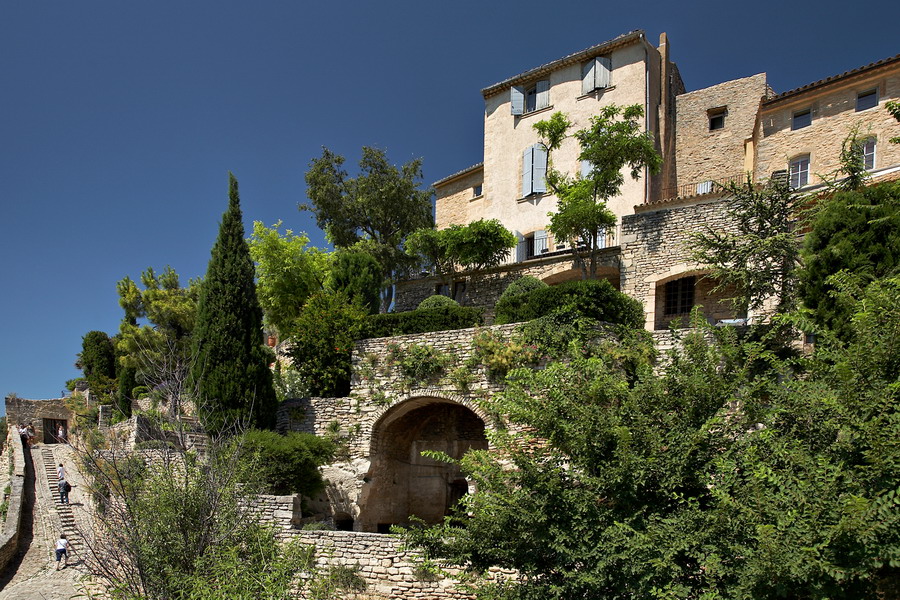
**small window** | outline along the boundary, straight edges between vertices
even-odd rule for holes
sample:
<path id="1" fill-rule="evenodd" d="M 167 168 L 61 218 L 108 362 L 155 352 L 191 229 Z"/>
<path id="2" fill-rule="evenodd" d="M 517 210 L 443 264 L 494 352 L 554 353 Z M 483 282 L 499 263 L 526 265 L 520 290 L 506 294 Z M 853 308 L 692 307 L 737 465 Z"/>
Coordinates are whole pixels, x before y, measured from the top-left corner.
<path id="1" fill-rule="evenodd" d="M 510 90 L 510 97 L 511 113 L 514 115 L 521 115 L 545 108 L 550 106 L 549 98 L 550 80 L 540 80 L 531 85 L 526 87 L 520 86 L 512 86 Z"/>
<path id="2" fill-rule="evenodd" d="M 467 287 L 466 281 L 457 281 L 453 283 L 453 293 L 452 297 L 458 304 L 463 304 Z"/>
<path id="3" fill-rule="evenodd" d="M 435 295 L 440 295 L 450 297 L 450 289 L 449 284 L 437 284 L 435 288 Z"/>
<path id="4" fill-rule="evenodd" d="M 857 112 L 876 107 L 878 104 L 877 90 L 873 89 L 857 94 L 856 105 L 856 110 Z"/>
<path id="5" fill-rule="evenodd" d="M 875 162 L 876 142 L 875 138 L 870 138 L 861 143 L 862 150 L 863 166 L 865 170 L 873 170 L 875 167 Z"/>
<path id="6" fill-rule="evenodd" d="M 667 316 L 682 315 L 690 313 L 694 303 L 695 281 L 695 277 L 691 276 L 671 281 L 665 284 L 665 297 L 664 314 Z"/>
<path id="7" fill-rule="evenodd" d="M 790 172 L 790 187 L 796 189 L 807 185 L 809 181 L 809 169 L 810 159 L 809 155 L 804 155 L 794 159 L 790 163 L 789 174 Z"/>
<path id="8" fill-rule="evenodd" d="M 811 125 L 811 109 L 805 109 L 805 110 L 796 112 L 793 114 L 791 130 L 797 130 Z"/>
<path id="9" fill-rule="evenodd" d="M 472 190 L 473 192 L 473 197 L 477 197 L 482 195 L 483 191 L 483 187 L 481 183 L 477 185 L 473 186 Z"/>
<path id="10" fill-rule="evenodd" d="M 725 127 L 725 119 L 727 111 L 723 108 L 720 108 L 709 111 L 708 115 L 709 119 L 709 130 L 712 131 L 722 129 Z"/>
<path id="11" fill-rule="evenodd" d="M 585 95 L 599 89 L 604 89 L 610 86 L 611 59 L 607 57 L 597 57 L 582 65 L 582 94 Z"/>

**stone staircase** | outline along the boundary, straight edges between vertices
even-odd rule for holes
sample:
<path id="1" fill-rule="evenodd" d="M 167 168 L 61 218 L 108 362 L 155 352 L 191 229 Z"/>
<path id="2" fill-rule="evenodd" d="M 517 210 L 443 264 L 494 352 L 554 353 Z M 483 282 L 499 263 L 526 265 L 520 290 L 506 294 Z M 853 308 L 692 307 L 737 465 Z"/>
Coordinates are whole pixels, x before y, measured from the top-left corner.
<path id="1" fill-rule="evenodd" d="M 81 551 L 81 536 L 76 524 L 71 505 L 59 503 L 59 483 L 56 469 L 58 464 L 52 449 L 45 446 L 41 448 L 41 456 L 45 473 L 47 477 L 52 500 L 62 526 L 62 532 L 66 535 L 71 550 L 69 554 L 70 560 L 73 554 Z"/>

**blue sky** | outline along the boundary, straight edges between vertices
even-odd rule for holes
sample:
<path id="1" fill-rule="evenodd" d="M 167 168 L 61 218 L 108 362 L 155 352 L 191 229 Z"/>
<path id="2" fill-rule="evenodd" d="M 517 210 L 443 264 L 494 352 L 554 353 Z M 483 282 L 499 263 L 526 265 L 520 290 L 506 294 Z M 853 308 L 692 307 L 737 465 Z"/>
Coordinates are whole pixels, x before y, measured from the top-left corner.
<path id="1" fill-rule="evenodd" d="M 304 171 L 324 145 L 356 162 L 361 145 L 381 146 L 396 163 L 423 156 L 426 184 L 481 160 L 483 105 L 479 89 L 517 73 L 635 29 L 644 29 L 653 43 L 665 30 L 688 91 L 764 71 L 779 92 L 899 53 L 897 1 L 875 0 L 855 8 L 845 2 L 732 4 L 672 2 L 513 2 L 298 2 L 170 1 L 10 1 L 0 4 L 0 299 L 0 393 L 35 398 L 58 397 L 67 379 L 80 375 L 73 365 L 83 335 L 94 328 L 115 334 L 121 317 L 114 284 L 126 274 L 136 279 L 144 268 L 171 265 L 184 279 L 203 275 L 226 201 L 228 170 L 239 178 L 246 227 L 258 219 L 270 224 L 279 219 L 296 231 L 306 231 L 317 246 L 325 243 L 311 218 L 295 209 L 305 198 Z"/>

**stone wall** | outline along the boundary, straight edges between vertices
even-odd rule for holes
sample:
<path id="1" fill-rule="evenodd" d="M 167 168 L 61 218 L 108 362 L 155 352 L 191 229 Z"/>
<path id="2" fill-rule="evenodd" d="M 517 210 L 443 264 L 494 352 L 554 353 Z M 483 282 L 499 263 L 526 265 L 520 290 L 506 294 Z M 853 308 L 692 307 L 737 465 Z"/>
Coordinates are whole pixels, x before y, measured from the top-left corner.
<path id="1" fill-rule="evenodd" d="M 435 215 L 435 225 L 439 230 L 455 224 L 466 224 L 479 218 L 484 200 L 484 194 L 475 194 L 475 187 L 483 184 L 483 167 L 479 165 L 448 178 L 443 182 L 435 185 L 436 196 Z"/>
<path id="2" fill-rule="evenodd" d="M 676 155 L 675 160 L 679 190 L 683 186 L 733 175 L 752 169 L 752 165 L 745 165 L 745 142 L 753 137 L 760 103 L 767 91 L 766 75 L 762 73 L 753 76 L 734 80 L 680 95 L 676 99 Z M 710 117 L 714 111 L 724 111 L 724 127 L 710 131 Z M 692 191 L 679 191 L 668 196 L 697 194 L 696 189 Z"/>
<path id="3" fill-rule="evenodd" d="M 5 398 L 7 419 L 9 424 L 27 423 L 32 422 L 36 432 L 35 441 L 39 443 L 44 441 L 44 419 L 63 420 L 67 423 L 66 429 L 67 433 L 74 424 L 74 413 L 66 406 L 64 398 L 54 399 L 27 399 L 14 396 L 9 396 Z"/>
<path id="4" fill-rule="evenodd" d="M 16 427 L 11 425 L 8 431 L 4 465 L 8 469 L 10 460 L 12 464 L 12 475 L 10 479 L 10 493 L 8 497 L 9 502 L 6 517 L 0 535 L 0 571 L 3 571 L 14 557 L 18 549 L 19 535 L 22 517 L 25 476 L 26 471 L 24 450 Z"/>
<path id="5" fill-rule="evenodd" d="M 789 161 L 800 155 L 809 154 L 809 184 L 821 182 L 821 175 L 830 174 L 838 168 L 842 142 L 854 126 L 858 126 L 861 137 L 876 137 L 875 170 L 900 164 L 900 146 L 887 141 L 898 134 L 899 125 L 885 108 L 886 101 L 900 99 L 900 65 L 895 64 L 889 67 L 866 72 L 820 88 L 814 88 L 807 92 L 763 103 L 759 124 L 756 179 L 767 178 L 773 171 L 789 169 Z M 875 88 L 878 92 L 879 106 L 859 112 L 855 110 L 857 93 Z M 794 112 L 811 109 L 811 125 L 795 130 L 790 129 Z"/>
<path id="6" fill-rule="evenodd" d="M 302 517 L 300 497 L 296 495 L 277 495 L 259 494 L 245 499 L 243 506 L 251 516 L 264 525 L 271 526 L 275 529 L 276 539 L 287 540 L 294 535 L 293 530 L 300 525 Z"/>

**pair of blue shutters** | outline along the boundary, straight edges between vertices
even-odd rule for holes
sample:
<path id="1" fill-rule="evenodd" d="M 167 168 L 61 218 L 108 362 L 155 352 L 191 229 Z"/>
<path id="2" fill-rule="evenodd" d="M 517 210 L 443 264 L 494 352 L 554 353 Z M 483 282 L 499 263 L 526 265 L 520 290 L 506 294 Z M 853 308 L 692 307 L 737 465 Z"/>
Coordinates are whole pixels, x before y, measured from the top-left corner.
<path id="1" fill-rule="evenodd" d="M 550 84 L 549 80 L 542 80 L 537 82 L 531 89 L 523 86 L 512 86 L 510 92 L 511 114 L 516 115 L 521 115 L 538 110 L 549 107 L 549 94 Z"/>
<path id="2" fill-rule="evenodd" d="M 547 152 L 545 148 L 542 144 L 536 144 L 525 149 L 523 156 L 523 163 L 522 196 L 525 197 L 537 193 L 546 193 Z"/>

